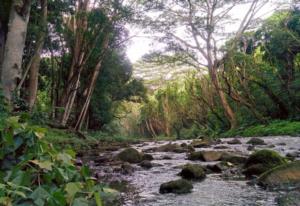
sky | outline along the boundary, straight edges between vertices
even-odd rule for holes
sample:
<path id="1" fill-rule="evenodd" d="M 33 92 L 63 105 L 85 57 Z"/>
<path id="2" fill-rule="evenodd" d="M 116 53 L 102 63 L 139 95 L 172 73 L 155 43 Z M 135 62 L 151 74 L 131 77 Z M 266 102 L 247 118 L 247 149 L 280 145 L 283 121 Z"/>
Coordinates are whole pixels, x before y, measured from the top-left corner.
<path id="1" fill-rule="evenodd" d="M 131 62 L 135 63 L 142 58 L 142 56 L 152 51 L 161 49 L 163 46 L 162 44 L 155 41 L 154 37 L 151 36 L 147 34 L 141 29 L 131 25 L 127 25 L 128 30 L 129 28 L 130 36 L 137 36 L 132 38 L 130 42 L 128 42 L 127 49 L 127 55 Z M 258 15 L 264 19 L 270 16 L 273 12 L 275 8 L 275 5 L 274 5 L 271 0 L 271 3 L 269 3 L 261 9 L 261 10 Z M 234 9 L 236 10 L 233 10 L 233 14 L 235 18 L 242 19 L 248 8 L 247 6 L 241 6 Z M 227 28 L 229 30 L 235 30 L 238 25 L 240 24 L 235 24 L 237 25 L 232 25 Z M 290 0 L 286 0 L 284 1 L 288 1 Z"/>

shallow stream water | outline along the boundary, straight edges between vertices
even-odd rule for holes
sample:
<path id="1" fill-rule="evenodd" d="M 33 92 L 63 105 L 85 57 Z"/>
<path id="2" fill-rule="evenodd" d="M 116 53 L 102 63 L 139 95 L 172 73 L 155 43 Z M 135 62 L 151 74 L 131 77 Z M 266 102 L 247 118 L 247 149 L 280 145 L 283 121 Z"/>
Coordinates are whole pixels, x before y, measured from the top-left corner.
<path id="1" fill-rule="evenodd" d="M 155 159 L 151 162 L 157 165 L 150 169 L 144 169 L 135 164 L 135 171 L 129 175 L 120 176 L 116 174 L 114 176 L 114 170 L 111 165 L 106 167 L 98 167 L 100 173 L 110 173 L 110 178 L 114 179 L 122 178 L 130 183 L 131 188 L 123 193 L 125 206 L 203 206 L 271 206 L 276 205 L 276 199 L 278 192 L 267 191 L 257 186 L 247 184 L 246 180 L 242 179 L 230 179 L 226 180 L 219 174 L 209 174 L 203 181 L 197 182 L 193 182 L 193 188 L 192 193 L 180 195 L 174 194 L 160 194 L 159 191 L 160 184 L 171 180 L 175 180 L 181 178 L 177 175 L 180 171 L 180 166 L 187 163 L 202 164 L 215 164 L 216 162 L 191 161 L 187 159 L 186 153 L 158 152 L 149 152 Z M 300 137 L 291 137 L 284 136 L 280 137 L 261 137 L 268 144 L 254 147 L 257 150 L 267 148 L 277 151 L 283 155 L 290 153 L 298 153 L 297 159 L 300 159 Z M 240 138 L 242 144 L 232 145 L 226 143 L 231 138 L 223 139 L 217 146 L 227 146 L 229 149 L 214 149 L 213 146 L 208 148 L 197 148 L 196 151 L 203 150 L 211 150 L 230 151 L 236 153 L 248 155 L 252 152 L 247 149 L 249 145 L 245 143 L 250 139 L 248 138 Z M 158 142 L 147 142 L 132 146 L 140 151 L 170 143 L 167 141 L 160 141 Z M 180 141 L 171 141 L 178 144 L 185 143 L 189 144 L 191 140 L 184 140 Z M 167 160 L 162 157 L 167 155 L 172 158 Z M 118 151 L 108 153 L 113 156 Z"/>

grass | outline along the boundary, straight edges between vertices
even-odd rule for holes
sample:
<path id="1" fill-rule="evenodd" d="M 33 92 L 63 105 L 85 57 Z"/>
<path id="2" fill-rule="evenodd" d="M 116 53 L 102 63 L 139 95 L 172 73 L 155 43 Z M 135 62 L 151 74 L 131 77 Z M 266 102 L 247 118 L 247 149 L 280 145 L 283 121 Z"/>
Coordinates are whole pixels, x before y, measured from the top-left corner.
<path id="1" fill-rule="evenodd" d="M 86 138 L 79 137 L 77 134 L 71 131 L 67 130 L 48 128 L 47 131 L 46 136 L 46 140 L 54 145 L 59 148 L 71 148 L 76 150 L 80 150 L 89 149 L 96 145 L 103 144 L 118 143 L 122 144 L 123 143 L 132 143 L 132 144 L 140 142 L 146 139 L 144 139 L 139 138 L 135 137 L 130 137 L 119 135 L 110 135 L 106 133 L 100 132 L 96 132 L 84 133 L 84 134 Z"/>
<path id="2" fill-rule="evenodd" d="M 278 121 L 273 121 L 266 125 L 258 125 L 252 126 L 245 128 L 241 128 L 234 130 L 230 130 L 220 135 L 223 137 L 228 137 L 241 136 L 245 137 L 262 136 L 273 136 L 286 135 L 295 136 L 300 135 L 300 122 L 298 121 L 280 121 L 276 120 Z"/>

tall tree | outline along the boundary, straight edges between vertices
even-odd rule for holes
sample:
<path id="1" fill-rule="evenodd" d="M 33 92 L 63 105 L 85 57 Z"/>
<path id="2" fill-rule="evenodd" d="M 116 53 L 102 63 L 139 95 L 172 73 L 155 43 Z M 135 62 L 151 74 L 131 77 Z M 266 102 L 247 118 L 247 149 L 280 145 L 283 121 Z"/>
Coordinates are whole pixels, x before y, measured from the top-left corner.
<path id="1" fill-rule="evenodd" d="M 5 97 L 9 104 L 12 104 L 12 97 L 15 90 L 22 71 L 22 63 L 23 51 L 25 43 L 27 28 L 30 12 L 31 4 L 31 0 L 25 0 L 21 1 L 13 0 L 11 5 L 9 17 L 7 37 L 6 39 L 1 72 L 1 82 L 3 89 L 3 93 Z"/>
<path id="2" fill-rule="evenodd" d="M 164 34 L 160 39 L 168 44 L 167 50 L 179 54 L 184 54 L 185 57 L 182 61 L 195 67 L 200 70 L 207 69 L 212 83 L 216 90 L 223 108 L 232 128 L 237 127 L 237 119 L 234 111 L 229 103 L 226 95 L 223 90 L 219 79 L 218 74 L 221 69 L 219 65 L 223 56 L 221 49 L 223 38 L 231 35 L 233 39 L 238 40 L 254 19 L 259 10 L 269 1 L 265 0 L 255 0 L 251 1 L 235 0 L 230 1 L 216 0 L 209 0 L 199 1 L 195 0 L 171 1 L 160 1 L 158 8 L 155 8 L 159 15 L 155 15 L 155 20 L 149 16 L 146 19 L 154 30 Z M 238 28 L 233 31 L 226 31 L 225 27 L 233 23 L 232 13 L 237 9 L 247 5 L 244 17 L 239 22 L 235 22 Z"/>

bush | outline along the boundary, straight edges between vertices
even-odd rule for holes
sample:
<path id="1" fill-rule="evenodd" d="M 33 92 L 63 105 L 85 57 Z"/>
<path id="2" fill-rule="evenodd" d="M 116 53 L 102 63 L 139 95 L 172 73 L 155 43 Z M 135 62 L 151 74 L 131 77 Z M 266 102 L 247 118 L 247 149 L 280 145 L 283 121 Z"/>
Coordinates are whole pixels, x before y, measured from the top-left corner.
<path id="1" fill-rule="evenodd" d="M 90 176 L 89 171 L 87 167 L 77 168 L 74 164 L 75 153 L 71 150 L 60 151 L 56 151 L 52 145 L 44 141 L 45 129 L 29 125 L 25 122 L 21 123 L 19 117 L 10 117 L 0 129 L 0 167 L 1 171 L 0 176 L 0 205 L 47 205 L 51 206 L 58 205 L 62 206 L 67 205 L 102 205 L 102 201 L 99 194 L 103 192 L 103 187 L 95 184 L 94 180 Z"/>

